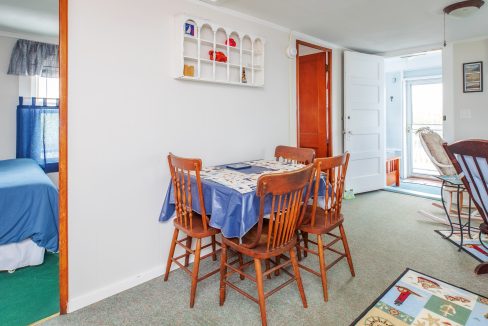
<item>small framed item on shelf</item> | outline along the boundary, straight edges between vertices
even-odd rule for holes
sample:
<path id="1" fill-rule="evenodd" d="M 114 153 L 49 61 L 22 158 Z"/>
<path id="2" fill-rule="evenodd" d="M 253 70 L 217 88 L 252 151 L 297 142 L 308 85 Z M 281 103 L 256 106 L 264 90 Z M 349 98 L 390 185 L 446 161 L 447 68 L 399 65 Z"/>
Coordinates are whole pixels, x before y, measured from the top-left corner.
<path id="1" fill-rule="evenodd" d="M 195 73 L 195 70 L 193 65 L 186 65 L 185 63 L 184 68 L 184 70 L 183 75 L 186 76 L 190 77 L 194 77 Z"/>
<path id="2" fill-rule="evenodd" d="M 185 34 L 194 37 L 195 35 L 195 25 L 191 23 L 187 22 L 185 24 Z"/>

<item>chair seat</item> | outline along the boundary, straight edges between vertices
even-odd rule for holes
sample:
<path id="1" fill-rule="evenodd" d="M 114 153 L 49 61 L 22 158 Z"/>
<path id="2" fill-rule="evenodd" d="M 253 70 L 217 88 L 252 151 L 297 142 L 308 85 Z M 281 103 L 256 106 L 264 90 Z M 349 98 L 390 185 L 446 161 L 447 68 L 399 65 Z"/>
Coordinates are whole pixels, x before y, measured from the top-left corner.
<path id="1" fill-rule="evenodd" d="M 263 227 L 259 241 L 257 246 L 253 248 L 247 248 L 246 246 L 250 245 L 255 241 L 257 233 L 258 226 L 256 225 L 243 236 L 240 243 L 238 238 L 226 238 L 222 237 L 222 241 L 230 247 L 237 251 L 245 254 L 251 257 L 256 258 L 263 258 L 274 257 L 288 251 L 296 245 L 296 237 L 295 235 L 287 245 L 273 249 L 274 250 L 267 251 L 267 240 L 269 229 L 269 220 L 264 219 L 263 222 Z"/>
<path id="2" fill-rule="evenodd" d="M 218 234 L 221 230 L 211 227 L 207 223 L 207 230 L 205 231 L 202 220 L 202 216 L 194 211 L 193 210 L 192 219 L 192 229 L 189 224 L 186 226 L 179 222 L 177 218 L 173 220 L 175 227 L 184 232 L 188 235 L 193 238 L 203 238 Z"/>
<path id="3" fill-rule="evenodd" d="M 336 227 L 342 223 L 344 219 L 342 214 L 340 214 L 338 219 L 332 223 L 328 222 L 328 220 L 326 224 L 326 219 L 328 219 L 327 212 L 323 208 L 319 207 L 316 208 L 316 212 L 314 225 L 311 224 L 312 209 L 310 208 L 306 210 L 304 220 L 305 222 L 298 228 L 302 231 L 313 234 L 323 234 L 329 232 Z"/>

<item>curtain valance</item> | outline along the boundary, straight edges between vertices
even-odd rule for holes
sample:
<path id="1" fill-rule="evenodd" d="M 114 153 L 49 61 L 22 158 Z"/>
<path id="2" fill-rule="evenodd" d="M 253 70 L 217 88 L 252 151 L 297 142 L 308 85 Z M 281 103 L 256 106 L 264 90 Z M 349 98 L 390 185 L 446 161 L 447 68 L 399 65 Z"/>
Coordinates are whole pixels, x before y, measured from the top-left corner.
<path id="1" fill-rule="evenodd" d="M 11 56 L 8 74 L 12 75 L 27 76 L 39 76 L 53 78 L 57 78 L 59 75 L 59 64 L 58 45 L 19 39 L 16 43 Z"/>

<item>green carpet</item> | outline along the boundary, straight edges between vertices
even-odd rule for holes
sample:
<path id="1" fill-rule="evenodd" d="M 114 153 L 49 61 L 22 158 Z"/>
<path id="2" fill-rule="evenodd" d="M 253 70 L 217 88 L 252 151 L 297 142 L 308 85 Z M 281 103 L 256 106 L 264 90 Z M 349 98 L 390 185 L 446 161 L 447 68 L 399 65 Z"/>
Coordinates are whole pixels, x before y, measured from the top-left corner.
<path id="1" fill-rule="evenodd" d="M 457 251 L 456 247 L 433 232 L 439 225 L 427 221 L 418 214 L 418 209 L 436 213 L 439 209 L 431 205 L 432 200 L 383 191 L 357 195 L 355 199 L 342 202 L 345 221 L 345 227 L 357 276 L 352 279 L 345 259 L 334 266 L 328 271 L 329 302 L 324 303 L 320 278 L 303 270 L 301 274 L 309 308 L 304 310 L 296 285 L 292 284 L 271 295 L 266 302 L 269 326 L 296 325 L 315 325 L 338 326 L 349 325 L 408 267 L 488 297 L 488 275 L 474 275 L 474 269 L 478 262 L 468 255 Z M 219 307 L 219 274 L 198 283 L 195 306 L 189 309 L 190 288 L 191 280 L 182 269 L 171 272 L 168 282 L 159 277 L 72 313 L 49 320 L 41 326 L 90 326 L 95 325 L 114 326 L 169 325 L 199 326 L 203 325 L 248 326 L 261 326 L 259 306 L 235 291 L 228 289 L 225 305 Z M 269 291 L 289 277 L 284 273 L 278 277 L 273 276 L 271 280 L 266 279 L 264 286 Z M 248 280 L 241 281 L 236 276 L 235 281 L 247 291 L 256 295 L 256 285 Z M 202 275 L 220 265 L 207 258 L 200 266 Z M 319 264 L 316 256 L 309 255 L 301 263 L 318 270 Z M 326 263 L 331 263 L 337 255 L 327 252 Z M 90 289 L 83 289 L 78 286 L 78 293 L 71 293 L 74 297 L 79 296 Z M 141 260 L 137 257 L 132 257 L 132 264 L 137 265 Z M 104 261 L 105 265 L 95 266 L 101 270 L 111 264 Z M 162 246 L 153 250 L 163 253 Z M 164 239 L 167 247 L 171 239 Z M 338 242 L 334 248 L 342 249 Z"/>
<path id="2" fill-rule="evenodd" d="M 15 326 L 28 325 L 59 312 L 59 286 L 58 279 L 59 267 L 57 254 L 46 253 L 44 263 L 40 266 L 21 268 L 11 274 L 7 272 L 0 272 L 0 325 L 5 326 Z"/>

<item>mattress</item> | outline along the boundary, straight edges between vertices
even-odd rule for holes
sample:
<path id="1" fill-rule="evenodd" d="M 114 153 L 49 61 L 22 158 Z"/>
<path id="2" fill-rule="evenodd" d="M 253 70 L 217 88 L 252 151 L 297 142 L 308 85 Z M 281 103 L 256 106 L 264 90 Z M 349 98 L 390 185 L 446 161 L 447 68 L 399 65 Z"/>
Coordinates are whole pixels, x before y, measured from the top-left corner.
<path id="1" fill-rule="evenodd" d="M 58 252 L 58 190 L 49 178 L 34 160 L 28 159 L 0 160 L 0 245 L 19 243 L 27 239 L 31 239 L 37 245 L 53 252 Z"/>
<path id="2" fill-rule="evenodd" d="M 39 246 L 29 238 L 20 242 L 3 245 L 0 245 L 0 271 L 11 271 L 22 267 L 39 265 L 43 263 L 44 259 L 45 249 Z"/>

